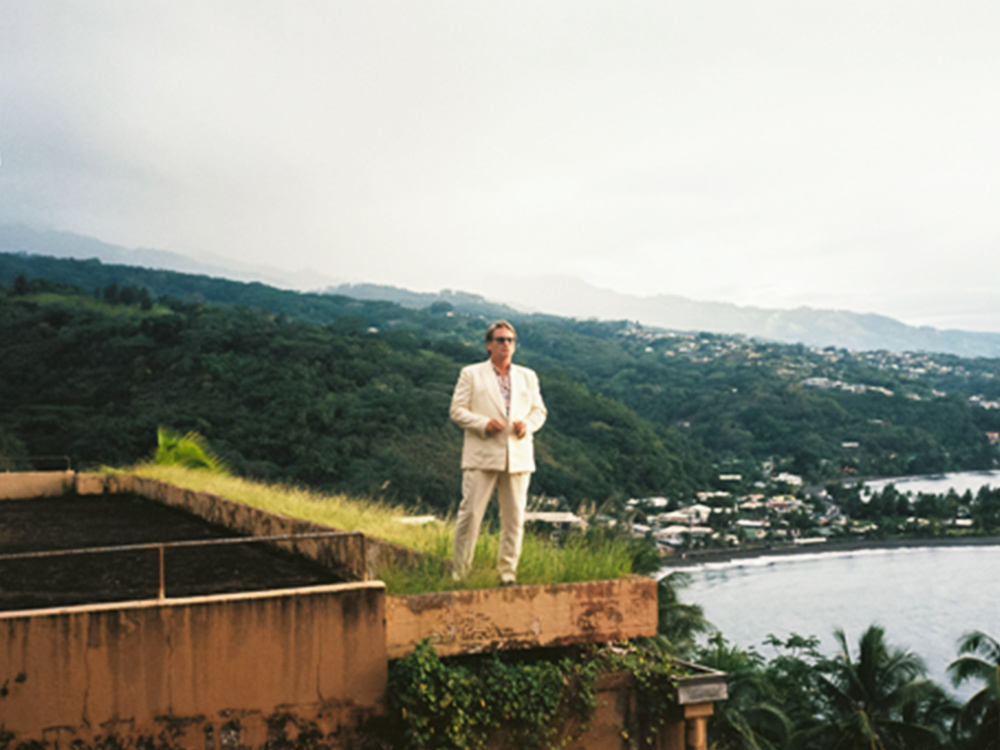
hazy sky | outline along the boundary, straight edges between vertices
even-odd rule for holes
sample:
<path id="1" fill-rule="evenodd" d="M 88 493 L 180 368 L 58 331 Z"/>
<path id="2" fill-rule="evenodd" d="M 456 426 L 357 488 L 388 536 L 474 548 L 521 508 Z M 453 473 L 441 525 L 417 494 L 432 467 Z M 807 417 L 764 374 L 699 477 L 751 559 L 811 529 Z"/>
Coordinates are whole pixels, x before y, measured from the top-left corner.
<path id="1" fill-rule="evenodd" d="M 117 244 L 213 255 L 293 269 L 310 268 L 339 280 L 387 283 L 418 290 L 465 289 L 503 300 L 523 276 L 571 275 L 601 287 L 645 295 L 664 293 L 772 307 L 829 307 L 888 314 L 910 323 L 1000 332 L 1000 5 L 994 0 L 700 0 L 523 2 L 155 1 L 135 2 L 0 0 L 0 220 L 83 233 Z"/>

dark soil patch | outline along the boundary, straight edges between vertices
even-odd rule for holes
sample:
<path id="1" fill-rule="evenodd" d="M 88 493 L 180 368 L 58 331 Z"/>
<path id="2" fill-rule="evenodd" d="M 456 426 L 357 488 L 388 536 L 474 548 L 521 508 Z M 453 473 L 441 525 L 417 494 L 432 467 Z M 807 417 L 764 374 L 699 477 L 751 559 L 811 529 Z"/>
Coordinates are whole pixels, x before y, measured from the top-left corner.
<path id="1" fill-rule="evenodd" d="M 234 538 L 240 536 L 187 513 L 132 494 L 93 496 L 76 496 L 0 501 L 0 556 L 7 554 L 181 541 Z M 156 548 L 132 551 L 116 551 L 30 559 L 0 560 L 0 610 L 30 609 L 91 603 L 157 598 L 159 583 L 159 556 Z M 340 582 L 331 572 L 311 561 L 259 543 L 167 549 L 165 553 L 165 588 L 167 597 L 174 597 L 262 590 Z"/>

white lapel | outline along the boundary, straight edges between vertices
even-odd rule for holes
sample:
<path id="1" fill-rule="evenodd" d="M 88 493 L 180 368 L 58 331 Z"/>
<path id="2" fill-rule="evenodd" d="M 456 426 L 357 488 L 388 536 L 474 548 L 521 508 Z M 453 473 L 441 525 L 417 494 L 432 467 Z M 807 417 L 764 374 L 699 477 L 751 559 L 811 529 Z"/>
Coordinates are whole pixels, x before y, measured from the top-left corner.
<path id="1" fill-rule="evenodd" d="M 506 408 L 496 373 L 491 361 L 484 362 L 483 372 L 483 376 L 486 380 L 486 387 L 491 399 L 499 412 L 505 419 L 506 415 Z"/>
<path id="2" fill-rule="evenodd" d="M 521 381 L 521 375 L 516 366 L 512 364 L 510 371 L 510 416 L 512 420 L 516 412 L 516 407 L 517 395 L 520 389 Z"/>

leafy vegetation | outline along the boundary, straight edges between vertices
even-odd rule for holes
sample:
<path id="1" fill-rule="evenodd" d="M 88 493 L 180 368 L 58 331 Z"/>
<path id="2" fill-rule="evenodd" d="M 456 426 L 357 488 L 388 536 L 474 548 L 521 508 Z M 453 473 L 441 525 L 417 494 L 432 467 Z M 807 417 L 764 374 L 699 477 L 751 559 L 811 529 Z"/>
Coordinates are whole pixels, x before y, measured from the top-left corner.
<path id="1" fill-rule="evenodd" d="M 158 447 L 155 455 L 154 462 L 159 465 L 177 465 L 195 469 L 200 469 L 219 474 L 229 474 L 228 470 L 220 458 L 212 452 L 204 438 L 196 432 L 190 432 L 182 436 L 168 428 L 160 427 L 157 432 Z"/>
<path id="2" fill-rule="evenodd" d="M 382 730 L 398 748 L 479 748 L 499 746 L 513 748 L 557 748 L 574 740 L 573 732 L 585 728 L 596 704 L 595 683 L 600 675 L 611 672 L 625 673 L 633 678 L 637 697 L 636 711 L 622 734 L 630 747 L 655 748 L 656 735 L 675 704 L 676 679 L 687 671 L 670 656 L 639 642 L 558 650 L 553 654 L 507 652 L 488 656 L 439 658 L 428 642 L 422 642 L 412 654 L 389 665 L 388 720 Z"/>
<path id="3" fill-rule="evenodd" d="M 963 707 L 935 683 L 927 679 L 924 664 L 917 654 L 889 645 L 881 628 L 873 624 L 861 634 L 854 653 L 843 630 L 835 632 L 839 652 L 830 658 L 816 651 L 817 639 L 791 634 L 784 642 L 771 635 L 768 642 L 778 654 L 768 662 L 755 651 L 732 646 L 719 634 L 699 655 L 700 662 L 729 673 L 729 697 L 710 722 L 710 737 L 715 750 L 756 750 L 784 748 L 807 750 L 861 750 L 980 749 L 1000 747 L 1000 737 L 997 733 L 995 675 L 998 668 L 996 642 L 981 632 L 967 634 L 960 644 L 960 656 L 949 668 L 957 684 L 971 679 L 984 685 Z"/>
<path id="4" fill-rule="evenodd" d="M 864 497 L 859 487 L 829 487 L 843 512 L 859 523 L 873 522 L 877 528 L 868 533 L 870 537 L 904 536 L 909 537 L 929 537 L 961 534 L 991 536 L 1000 531 L 1000 489 L 984 485 L 974 494 L 968 490 L 960 495 L 952 489 L 945 494 L 919 493 L 914 497 L 897 490 L 893 484 Z"/>
<path id="5" fill-rule="evenodd" d="M 442 660 L 425 640 L 408 656 L 391 664 L 388 691 L 389 724 L 384 730 L 395 746 L 403 748 L 454 748 L 460 750 L 486 747 L 491 737 L 501 730 L 509 747 L 532 748 L 552 747 L 559 730 L 557 718 L 574 716 L 584 720 L 593 707 L 593 681 L 597 675 L 596 665 L 564 660 L 557 662 L 536 659 L 526 663 L 500 655 L 461 660 Z"/>
<path id="6" fill-rule="evenodd" d="M 978 750 L 1000 750 L 1000 641 L 980 631 L 970 631 L 964 635 L 959 644 L 959 657 L 948 668 L 955 686 L 968 682 L 981 684 L 981 688 L 965 703 L 958 715 L 955 725 L 958 733 L 968 738 L 968 747 Z"/>

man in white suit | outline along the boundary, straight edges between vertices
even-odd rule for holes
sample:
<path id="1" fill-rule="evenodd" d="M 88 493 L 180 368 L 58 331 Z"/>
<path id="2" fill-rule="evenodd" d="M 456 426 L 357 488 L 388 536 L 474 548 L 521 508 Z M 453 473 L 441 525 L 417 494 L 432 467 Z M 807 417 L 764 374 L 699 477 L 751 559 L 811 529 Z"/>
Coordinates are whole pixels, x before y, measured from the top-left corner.
<path id="1" fill-rule="evenodd" d="M 462 500 L 456 520 L 454 543 L 454 575 L 457 580 L 464 578 L 471 569 L 475 547 L 486 506 L 495 488 L 498 494 L 501 528 L 498 568 L 502 585 L 514 585 L 522 545 L 525 509 L 531 474 L 534 470 L 533 435 L 544 424 L 547 414 L 541 395 L 537 375 L 531 369 L 511 364 L 516 344 L 516 332 L 510 323 L 498 320 L 486 331 L 486 347 L 490 356 L 488 361 L 463 368 L 453 394 L 450 410 L 450 418 L 465 430 L 461 467 L 463 471 Z"/>

